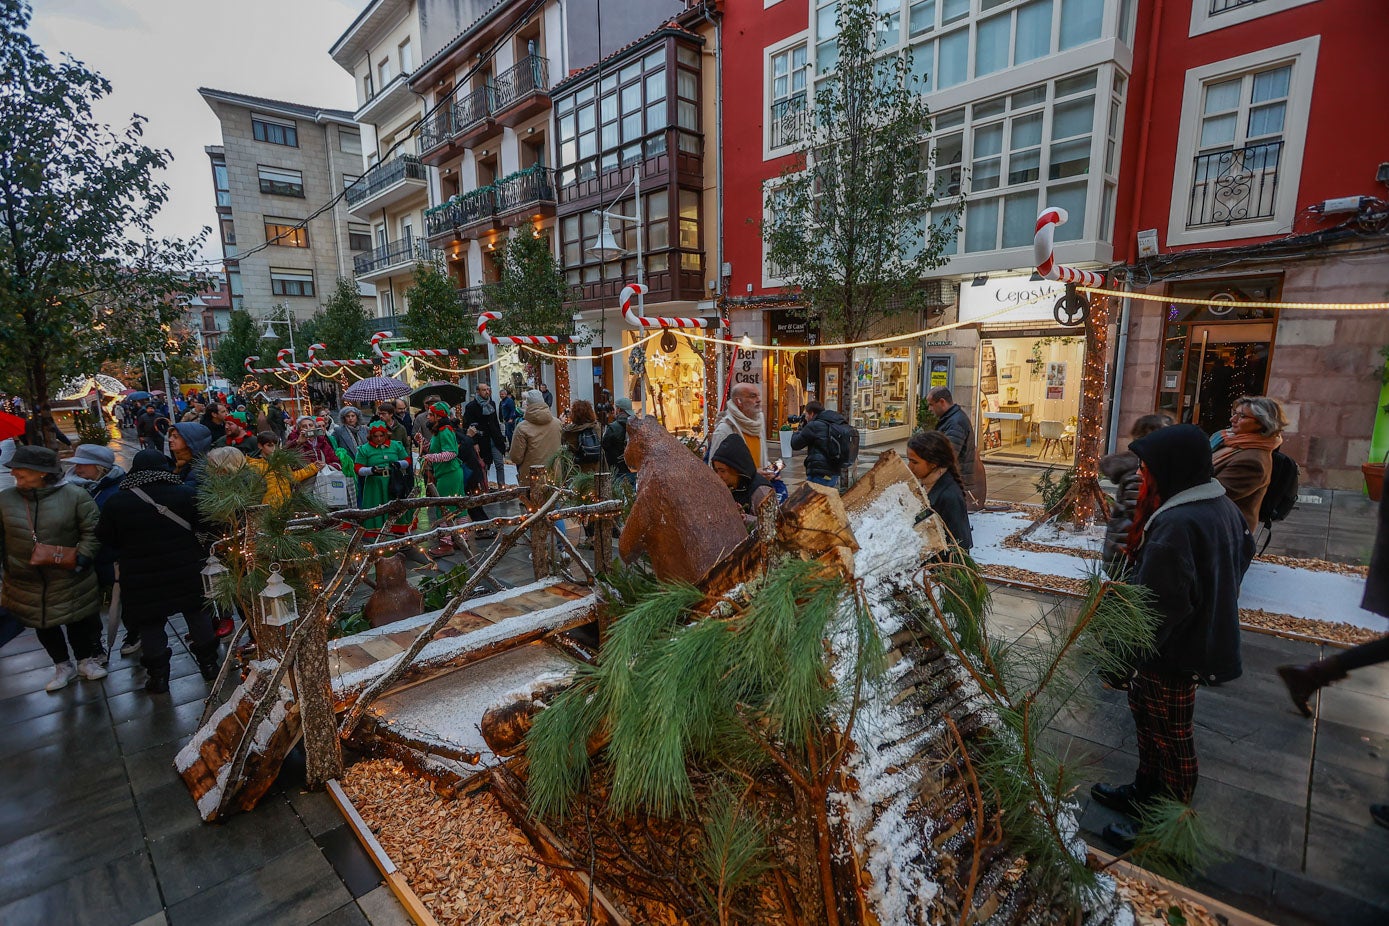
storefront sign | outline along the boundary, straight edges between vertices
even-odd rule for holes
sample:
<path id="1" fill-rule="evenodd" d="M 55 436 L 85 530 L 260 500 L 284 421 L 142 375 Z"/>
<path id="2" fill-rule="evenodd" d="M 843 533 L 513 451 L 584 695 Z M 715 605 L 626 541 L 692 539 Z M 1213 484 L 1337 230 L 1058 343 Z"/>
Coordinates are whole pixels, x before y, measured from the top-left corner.
<path id="1" fill-rule="evenodd" d="M 734 349 L 733 366 L 733 384 L 748 383 L 761 386 L 761 360 L 759 351 L 738 347 Z"/>
<path id="2" fill-rule="evenodd" d="M 768 314 L 770 344 L 795 346 L 802 345 L 811 346 L 819 344 L 820 339 L 818 325 L 812 323 L 804 312 L 793 310 L 770 310 Z"/>
<path id="3" fill-rule="evenodd" d="M 961 323 L 976 322 L 987 325 L 1007 325 L 1021 322 L 1052 321 L 1054 304 L 1065 292 L 1064 284 L 1052 281 L 1031 281 L 1029 276 L 1017 276 L 990 278 L 978 285 L 967 283 L 961 286 L 959 317 Z"/>

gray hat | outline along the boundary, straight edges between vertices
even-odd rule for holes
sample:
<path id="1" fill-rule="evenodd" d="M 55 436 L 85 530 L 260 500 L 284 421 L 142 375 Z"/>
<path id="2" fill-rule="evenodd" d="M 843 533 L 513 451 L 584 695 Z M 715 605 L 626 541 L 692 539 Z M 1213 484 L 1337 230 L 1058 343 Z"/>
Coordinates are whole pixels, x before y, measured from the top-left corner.
<path id="1" fill-rule="evenodd" d="M 628 396 L 621 396 L 615 400 L 615 406 L 620 409 L 630 414 L 633 412 L 633 402 Z"/>
<path id="2" fill-rule="evenodd" d="M 80 444 L 77 448 L 75 454 L 64 462 L 73 465 L 80 465 L 84 464 L 100 466 L 108 470 L 114 468 L 116 462 L 114 453 L 109 447 L 95 444 Z"/>
<path id="3" fill-rule="evenodd" d="M 17 448 L 9 463 L 10 470 L 23 469 L 45 473 L 56 474 L 61 473 L 56 452 L 45 447 L 25 445 Z"/>

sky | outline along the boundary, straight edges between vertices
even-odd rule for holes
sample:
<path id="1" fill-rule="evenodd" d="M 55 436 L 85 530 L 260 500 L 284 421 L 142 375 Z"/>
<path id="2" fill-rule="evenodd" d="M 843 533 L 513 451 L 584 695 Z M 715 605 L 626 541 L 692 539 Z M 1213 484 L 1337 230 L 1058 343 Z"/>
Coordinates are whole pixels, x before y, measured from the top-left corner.
<path id="1" fill-rule="evenodd" d="M 355 109 L 354 81 L 328 56 L 328 50 L 369 0 L 31 0 L 34 11 L 29 33 L 51 59 L 64 51 L 106 76 L 114 90 L 95 110 L 100 120 L 123 128 L 134 112 L 147 117 L 145 143 L 172 151 L 174 163 L 158 178 L 170 186 L 170 199 L 155 221 L 156 233 L 166 237 L 190 237 L 216 221 L 211 173 L 204 146 L 221 143 L 219 122 L 196 91 L 201 86 L 280 99 L 326 108 Z M 203 248 L 205 257 L 220 262 L 220 244 L 214 231 Z"/>

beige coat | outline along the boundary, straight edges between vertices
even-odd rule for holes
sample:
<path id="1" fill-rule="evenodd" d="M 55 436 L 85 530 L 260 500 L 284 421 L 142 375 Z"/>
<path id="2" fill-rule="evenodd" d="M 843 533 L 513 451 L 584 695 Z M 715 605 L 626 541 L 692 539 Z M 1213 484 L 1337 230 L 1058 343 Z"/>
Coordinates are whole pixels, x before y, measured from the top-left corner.
<path id="1" fill-rule="evenodd" d="M 509 456 L 516 466 L 518 484 L 525 485 L 530 466 L 548 466 L 561 448 L 562 426 L 543 402 L 527 402 L 522 420 L 514 431 Z"/>

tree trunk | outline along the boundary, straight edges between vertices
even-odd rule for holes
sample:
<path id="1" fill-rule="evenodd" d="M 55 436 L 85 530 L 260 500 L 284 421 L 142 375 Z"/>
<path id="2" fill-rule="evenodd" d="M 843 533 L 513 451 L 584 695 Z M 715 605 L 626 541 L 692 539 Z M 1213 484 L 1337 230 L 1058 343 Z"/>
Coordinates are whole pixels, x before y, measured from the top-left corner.
<path id="1" fill-rule="evenodd" d="M 558 359 L 554 360 L 556 406 L 554 410 L 556 416 L 570 407 L 570 382 L 568 354 L 569 350 L 568 345 L 560 345 L 557 349 L 558 354 L 564 355 L 564 359 Z"/>
<path id="2" fill-rule="evenodd" d="M 551 575 L 550 560 L 550 527 L 548 521 L 542 520 L 531 529 L 531 554 L 534 578 L 538 581 Z M 550 494 L 548 483 L 548 470 L 542 466 L 531 466 L 525 477 L 529 488 L 529 498 L 532 511 L 538 509 L 546 502 Z M 522 476 L 518 472 L 518 480 Z"/>
<path id="3" fill-rule="evenodd" d="M 328 636 L 327 631 L 332 614 L 326 611 L 321 614 L 315 613 L 304 619 L 313 621 L 295 658 L 294 669 L 297 696 L 299 701 L 306 758 L 306 783 L 310 789 L 317 790 L 344 773 L 340 743 L 336 727 L 327 655 Z"/>

